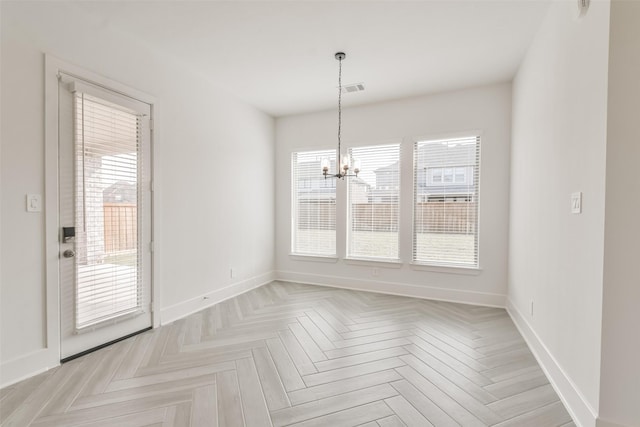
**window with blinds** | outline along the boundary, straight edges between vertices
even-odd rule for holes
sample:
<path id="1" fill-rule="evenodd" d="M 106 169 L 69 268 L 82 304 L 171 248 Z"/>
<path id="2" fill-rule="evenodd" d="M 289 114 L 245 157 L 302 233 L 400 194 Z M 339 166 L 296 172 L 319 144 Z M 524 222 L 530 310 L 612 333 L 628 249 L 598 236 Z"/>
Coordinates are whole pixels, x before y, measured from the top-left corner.
<path id="1" fill-rule="evenodd" d="M 322 150 L 318 151 L 297 152 L 292 154 L 292 254 L 323 256 L 334 256 L 336 252 L 336 180 L 331 178 L 325 179 L 322 173 L 322 159 L 328 159 L 330 163 L 330 170 L 335 170 L 336 156 L 335 150 Z"/>
<path id="2" fill-rule="evenodd" d="M 478 225 L 480 149 L 480 136 L 424 141 L 417 141 L 414 146 L 414 216 L 413 239 L 413 262 L 434 265 L 468 267 L 478 267 Z"/>
<path id="3" fill-rule="evenodd" d="M 140 175 L 142 170 L 140 150 L 142 133 L 141 116 L 135 112 L 102 99 L 80 92 L 74 92 L 76 165 L 75 170 L 76 281 L 75 292 L 75 322 L 78 331 L 117 317 L 142 311 L 143 303 L 139 220 L 141 213 Z"/>
<path id="4" fill-rule="evenodd" d="M 392 144 L 352 148 L 348 151 L 351 158 L 359 160 L 361 171 L 358 176 L 348 178 L 348 225 L 347 256 L 355 258 L 367 258 L 385 260 L 395 260 L 399 259 L 398 246 L 399 223 L 400 167 L 400 144 Z"/>

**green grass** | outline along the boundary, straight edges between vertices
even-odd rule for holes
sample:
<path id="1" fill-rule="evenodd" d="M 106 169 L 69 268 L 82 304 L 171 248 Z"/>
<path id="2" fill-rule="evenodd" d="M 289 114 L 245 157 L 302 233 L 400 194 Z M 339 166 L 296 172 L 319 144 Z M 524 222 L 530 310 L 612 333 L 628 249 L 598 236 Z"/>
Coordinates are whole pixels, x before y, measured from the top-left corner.
<path id="1" fill-rule="evenodd" d="M 442 263 L 455 258 L 459 263 L 472 264 L 474 252 L 474 235 L 460 234 L 418 233 L 416 243 L 418 259 L 424 259 L 432 263 Z M 364 257 L 378 255 L 381 250 L 383 257 L 398 258 L 398 234 L 391 232 L 369 232 L 357 231 L 351 237 L 352 244 L 351 253 Z M 299 245 L 307 242 L 308 247 L 312 247 L 316 253 L 332 254 L 335 250 L 335 230 L 299 230 L 296 237 Z"/>
<path id="2" fill-rule="evenodd" d="M 123 251 L 119 252 L 105 255 L 104 263 L 111 264 L 133 267 L 136 266 L 137 260 L 137 251 Z"/>

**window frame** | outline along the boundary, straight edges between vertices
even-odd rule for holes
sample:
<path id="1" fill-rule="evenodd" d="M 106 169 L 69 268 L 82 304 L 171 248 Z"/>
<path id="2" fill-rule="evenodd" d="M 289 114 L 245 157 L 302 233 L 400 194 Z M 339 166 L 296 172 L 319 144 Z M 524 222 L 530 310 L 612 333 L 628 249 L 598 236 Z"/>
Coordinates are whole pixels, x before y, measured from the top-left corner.
<path id="1" fill-rule="evenodd" d="M 349 201 L 348 188 L 332 180 L 331 184 L 336 186 L 336 241 L 335 255 L 326 256 L 321 255 L 289 253 L 288 258 L 296 262 L 311 262 L 334 263 L 354 266 L 390 269 L 407 268 L 416 272 L 428 272 L 440 274 L 467 275 L 478 275 L 482 273 L 481 254 L 481 184 L 480 180 L 482 164 L 481 151 L 477 155 L 478 175 L 468 168 L 469 162 L 462 165 L 454 165 L 454 182 L 449 184 L 469 186 L 478 185 L 475 197 L 477 201 L 476 212 L 476 236 L 475 247 L 477 264 L 473 265 L 432 263 L 414 260 L 415 220 L 415 196 L 418 185 L 430 186 L 425 173 L 424 182 L 417 182 L 414 173 L 416 159 L 414 147 L 417 141 L 426 141 L 456 139 L 472 137 L 478 139 L 483 144 L 483 130 L 469 129 L 458 132 L 437 133 L 410 135 L 394 138 L 369 141 L 351 141 L 343 145 L 346 150 L 370 146 L 399 144 L 401 152 L 399 160 L 400 168 L 400 180 L 398 212 L 399 231 L 398 244 L 398 259 L 365 258 L 348 255 Z M 293 147 L 289 154 L 311 151 L 320 151 L 327 150 L 326 146 L 314 145 L 308 147 Z M 465 168 L 465 183 L 455 182 L 455 171 L 457 166 Z M 451 201 L 469 201 L 473 198 L 465 198 L 456 193 L 452 193 Z M 292 228 L 292 216 L 289 220 Z"/>
<path id="2" fill-rule="evenodd" d="M 353 155 L 353 150 L 374 149 L 378 147 L 390 147 L 397 146 L 397 161 L 398 165 L 397 176 L 397 189 L 395 189 L 395 195 L 397 199 L 396 206 L 397 250 L 394 257 L 376 256 L 370 256 L 352 253 L 351 238 L 353 232 L 352 225 L 351 182 L 346 182 L 347 185 L 345 197 L 346 203 L 346 213 L 345 220 L 346 224 L 345 243 L 345 261 L 356 262 L 360 261 L 394 265 L 402 262 L 400 256 L 401 250 L 402 204 L 403 200 L 401 196 L 402 191 L 402 175 L 403 167 L 402 163 L 403 141 L 390 141 L 376 142 L 368 144 L 362 144 L 351 146 L 347 148 L 348 155 L 353 159 L 358 159 L 358 155 Z M 389 184 L 388 173 L 385 173 L 383 185 L 377 188 L 384 191 L 393 190 Z"/>
<path id="3" fill-rule="evenodd" d="M 482 144 L 483 136 L 481 131 L 471 131 L 465 132 L 415 137 L 411 139 L 412 149 L 413 168 L 411 209 L 412 211 L 410 265 L 412 269 L 420 271 L 430 271 L 447 273 L 476 274 L 481 271 L 481 250 L 480 239 L 481 235 L 480 208 L 481 194 Z M 419 201 L 418 192 L 420 184 L 425 186 L 434 185 L 460 185 L 473 186 L 475 190 L 471 198 L 476 203 L 475 222 L 475 239 L 474 243 L 475 259 L 475 264 L 471 264 L 451 262 L 439 262 L 417 259 L 416 254 L 417 237 L 416 226 L 416 205 Z M 418 144 L 428 142 L 460 140 L 475 138 L 477 146 L 476 151 L 476 162 L 472 165 L 441 165 L 425 168 L 424 176 L 420 183 L 417 171 L 419 161 L 417 151 Z M 465 180 L 461 183 L 455 182 L 455 172 L 458 167 L 465 169 Z M 440 169 L 442 173 L 442 181 L 433 183 L 430 169 Z M 446 167 L 451 167 L 453 171 L 453 182 L 444 182 L 444 171 Z M 469 168 L 477 168 L 477 173 L 469 170 Z"/>
<path id="4" fill-rule="evenodd" d="M 305 148 L 291 151 L 290 156 L 291 187 L 290 192 L 291 211 L 290 224 L 290 250 L 289 254 L 293 259 L 304 260 L 320 260 L 324 259 L 331 260 L 337 259 L 338 238 L 337 231 L 337 223 L 334 229 L 335 235 L 333 239 L 334 243 L 332 253 L 314 252 L 304 252 L 300 251 L 296 244 L 298 219 L 298 207 L 297 176 L 298 170 L 296 161 L 298 155 L 302 154 L 317 153 L 319 157 L 324 153 L 335 163 L 337 158 L 335 149 L 309 148 Z M 338 222 L 338 195 L 337 186 L 334 178 L 323 178 L 322 173 L 321 164 L 322 156 L 318 162 L 317 173 L 319 183 L 323 180 L 327 181 L 332 180 L 334 185 L 329 185 L 325 182 L 317 184 L 319 189 L 334 188 L 334 198 L 333 209 L 335 218 L 334 223 Z M 304 184 L 302 188 L 309 189 L 313 188 L 312 178 L 307 179 L 303 178 Z"/>

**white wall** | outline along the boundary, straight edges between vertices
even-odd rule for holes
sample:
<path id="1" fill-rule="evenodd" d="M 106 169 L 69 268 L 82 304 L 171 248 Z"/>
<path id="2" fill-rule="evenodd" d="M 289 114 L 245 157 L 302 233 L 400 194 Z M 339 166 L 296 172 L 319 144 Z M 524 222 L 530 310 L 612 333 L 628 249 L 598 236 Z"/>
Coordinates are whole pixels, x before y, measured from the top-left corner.
<path id="1" fill-rule="evenodd" d="M 512 312 L 540 357 L 578 421 L 586 426 L 594 424 L 599 400 L 600 345 L 604 231 L 608 33 L 609 29 L 609 1 L 592 1 L 587 16 L 578 20 L 575 2 L 557 2 L 552 5 L 515 78 L 513 89 L 513 130 L 511 158 L 511 192 L 509 250 L 509 304 Z M 570 193 L 583 192 L 583 212 L 579 216 L 570 213 Z M 533 316 L 529 313 L 531 300 L 534 304 Z"/>
<path id="2" fill-rule="evenodd" d="M 344 109 L 343 114 L 343 145 L 368 145 L 391 140 L 400 141 L 405 138 L 402 149 L 412 151 L 411 137 L 416 137 L 474 130 L 482 131 L 480 218 L 480 275 L 470 275 L 414 270 L 408 264 L 410 260 L 411 209 L 401 211 L 401 242 L 406 243 L 401 251 L 402 268 L 387 268 L 382 265 L 351 265 L 341 259 L 336 263 L 305 261 L 290 256 L 290 191 L 291 187 L 290 172 L 291 153 L 299 150 L 336 148 L 337 115 L 336 110 L 281 118 L 276 121 L 277 148 L 276 159 L 276 247 L 278 276 L 285 279 L 391 292 L 434 298 L 486 304 L 503 305 L 506 292 L 506 265 L 507 253 L 511 88 L 510 84 L 498 84 L 484 87 Z M 344 215 L 338 214 L 338 257 L 344 258 Z M 405 167 L 401 179 L 405 182 L 411 183 L 413 173 Z M 401 197 L 412 198 L 410 185 L 401 185 L 405 189 Z M 379 267 L 380 276 L 372 277 L 373 266 Z"/>
<path id="3" fill-rule="evenodd" d="M 156 240 L 160 307 L 166 321 L 202 307 L 204 294 L 227 297 L 235 290 L 227 287 L 235 283 L 240 290 L 270 279 L 274 269 L 274 183 L 271 167 L 274 163 L 274 120 L 216 87 L 204 76 L 159 53 L 127 34 L 119 33 L 103 20 L 78 13 L 73 3 L 2 2 L 1 82 L 2 86 L 2 182 L 1 338 L 2 384 L 9 382 L 21 375 L 13 368 L 27 369 L 24 374 L 46 367 L 29 365 L 29 356 L 47 346 L 44 325 L 45 283 L 44 214 L 25 213 L 25 193 L 45 193 L 44 170 L 44 52 L 154 96 L 157 100 L 156 131 L 157 168 L 156 172 L 157 219 Z M 234 268 L 235 278 L 230 278 L 230 268 Z"/>
<path id="4" fill-rule="evenodd" d="M 604 278 L 602 333 L 602 345 L 600 419 L 626 426 L 640 426 L 640 331 L 640 311 L 637 306 L 640 299 L 640 271 L 637 264 L 640 259 L 640 197 L 638 169 L 640 162 L 640 85 L 637 80 L 640 74 L 640 2 L 613 0 L 611 4 L 607 143 Z"/>

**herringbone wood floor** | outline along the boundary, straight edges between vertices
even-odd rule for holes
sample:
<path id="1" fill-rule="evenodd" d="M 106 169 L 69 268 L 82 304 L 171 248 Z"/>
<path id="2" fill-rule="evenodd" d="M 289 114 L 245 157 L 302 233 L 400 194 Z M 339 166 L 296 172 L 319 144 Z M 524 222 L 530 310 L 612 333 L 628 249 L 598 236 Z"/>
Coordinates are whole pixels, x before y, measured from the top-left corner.
<path id="1" fill-rule="evenodd" d="M 3 426 L 259 426 L 451 426 L 570 426 L 571 419 L 504 310 L 304 285 L 275 282 L 158 329 L 141 334 L 0 391 L 0 421 Z"/>

